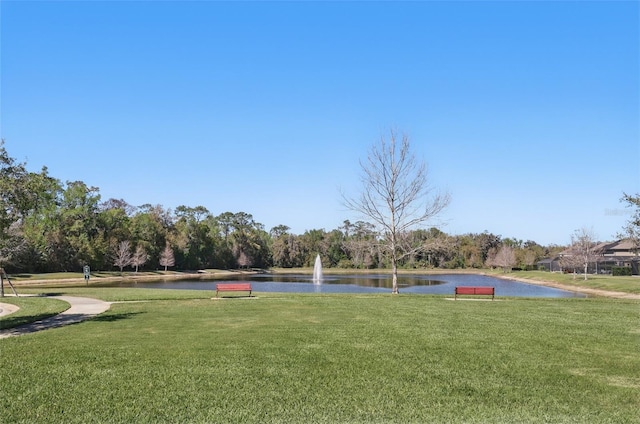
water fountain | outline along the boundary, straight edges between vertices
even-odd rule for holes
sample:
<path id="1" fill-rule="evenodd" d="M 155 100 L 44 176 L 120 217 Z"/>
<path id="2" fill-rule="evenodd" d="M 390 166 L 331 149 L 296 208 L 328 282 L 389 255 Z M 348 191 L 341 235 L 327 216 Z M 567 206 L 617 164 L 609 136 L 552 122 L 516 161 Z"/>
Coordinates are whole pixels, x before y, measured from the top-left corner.
<path id="1" fill-rule="evenodd" d="M 320 255 L 318 254 L 315 261 L 313 273 L 313 280 L 314 284 L 321 284 L 323 278 L 322 265 Z"/>

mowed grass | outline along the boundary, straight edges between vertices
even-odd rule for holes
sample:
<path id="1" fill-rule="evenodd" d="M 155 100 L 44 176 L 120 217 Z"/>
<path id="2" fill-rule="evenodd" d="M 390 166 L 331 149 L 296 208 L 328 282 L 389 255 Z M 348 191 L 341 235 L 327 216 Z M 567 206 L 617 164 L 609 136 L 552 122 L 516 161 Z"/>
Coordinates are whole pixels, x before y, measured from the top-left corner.
<path id="1" fill-rule="evenodd" d="M 4 297 L 0 299 L 1 303 L 17 305 L 20 309 L 13 313 L 0 317 L 0 330 L 11 328 L 36 321 L 56 315 L 68 309 L 70 305 L 66 302 L 55 299 L 27 297 Z M 0 344 L 0 354 L 2 354 L 2 349 Z"/>
<path id="2" fill-rule="evenodd" d="M 587 280 L 584 280 L 584 274 L 574 274 L 553 273 L 542 271 L 514 271 L 516 272 L 503 274 L 508 277 L 523 278 L 540 281 L 547 281 L 559 283 L 569 286 L 580 287 L 637 294 L 640 294 L 640 276 L 616 276 L 597 274 L 599 275 L 587 274 Z"/>
<path id="3" fill-rule="evenodd" d="M 74 423 L 103 422 L 192 423 L 523 423 L 540 422 L 569 423 L 639 423 L 640 387 L 640 302 L 603 299 L 504 299 L 500 301 L 450 301 L 443 297 L 372 295 L 258 294 L 257 299 L 191 299 L 171 290 L 176 299 L 114 304 L 108 312 L 83 323 L 0 341 L 0 422 Z M 114 291 L 93 289 L 93 295 L 143 300 L 145 291 L 119 295 Z"/>

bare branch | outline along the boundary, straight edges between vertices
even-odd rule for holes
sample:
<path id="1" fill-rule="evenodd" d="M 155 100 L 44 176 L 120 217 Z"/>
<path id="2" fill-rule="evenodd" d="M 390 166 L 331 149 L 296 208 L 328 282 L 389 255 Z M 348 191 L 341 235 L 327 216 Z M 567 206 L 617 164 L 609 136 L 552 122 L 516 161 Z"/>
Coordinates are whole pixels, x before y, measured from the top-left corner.
<path id="1" fill-rule="evenodd" d="M 390 255 L 393 271 L 393 292 L 397 294 L 397 262 L 400 258 L 415 253 L 415 248 L 404 243 L 403 238 L 410 230 L 429 221 L 447 207 L 450 201 L 449 194 L 434 193 L 428 182 L 428 174 L 426 164 L 417 160 L 412 151 L 408 136 L 403 134 L 399 137 L 395 130 L 391 130 L 387 139 L 383 135 L 377 144 L 372 145 L 365 162 L 360 161 L 363 188 L 359 196 L 354 198 L 343 195 L 343 200 L 346 207 L 372 220 L 384 239 L 383 249 Z"/>
<path id="2" fill-rule="evenodd" d="M 114 252 L 113 257 L 113 262 L 115 266 L 119 267 L 121 273 L 124 267 L 131 265 L 132 260 L 132 256 L 130 248 L 130 242 L 127 240 L 119 243 Z"/>

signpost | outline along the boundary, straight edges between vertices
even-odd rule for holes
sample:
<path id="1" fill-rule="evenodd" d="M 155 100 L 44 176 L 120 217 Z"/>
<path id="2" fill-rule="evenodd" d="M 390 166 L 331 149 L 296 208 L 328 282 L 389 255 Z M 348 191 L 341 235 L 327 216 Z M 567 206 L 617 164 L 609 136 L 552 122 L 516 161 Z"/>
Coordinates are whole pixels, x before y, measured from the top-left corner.
<path id="1" fill-rule="evenodd" d="M 89 265 L 85 265 L 83 268 L 84 274 L 85 284 L 86 282 L 87 286 L 90 278 L 90 269 Z"/>

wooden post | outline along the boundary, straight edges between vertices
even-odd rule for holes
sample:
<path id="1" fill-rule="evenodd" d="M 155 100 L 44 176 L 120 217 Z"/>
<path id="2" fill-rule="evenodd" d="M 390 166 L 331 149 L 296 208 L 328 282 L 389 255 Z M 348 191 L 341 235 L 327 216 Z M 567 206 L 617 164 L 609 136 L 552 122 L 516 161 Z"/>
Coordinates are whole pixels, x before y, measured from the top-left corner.
<path id="1" fill-rule="evenodd" d="M 4 269 L 5 268 L 0 268 L 0 297 L 4 297 L 4 293 L 3 276 L 7 281 L 13 292 L 16 297 L 19 297 L 18 294 L 15 289 Z"/>

